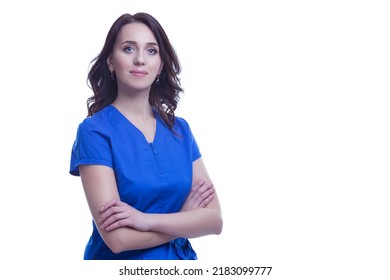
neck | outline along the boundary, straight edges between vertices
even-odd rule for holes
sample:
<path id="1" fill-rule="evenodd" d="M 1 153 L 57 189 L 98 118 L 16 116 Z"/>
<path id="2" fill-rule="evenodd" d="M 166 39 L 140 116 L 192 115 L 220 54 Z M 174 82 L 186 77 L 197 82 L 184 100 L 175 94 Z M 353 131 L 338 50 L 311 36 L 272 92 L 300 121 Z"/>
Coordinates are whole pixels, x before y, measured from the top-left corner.
<path id="1" fill-rule="evenodd" d="M 152 108 L 149 104 L 148 99 L 126 98 L 119 96 L 116 99 L 112 104 L 114 106 L 136 127 L 142 132 L 146 140 L 150 143 L 154 141 L 154 137 L 156 132 L 156 126 L 157 128 L 156 120 L 154 116 Z"/>
<path id="2" fill-rule="evenodd" d="M 151 107 L 149 103 L 149 96 L 148 94 L 126 95 L 122 94 L 121 95 L 119 91 L 117 97 L 112 105 L 116 107 L 123 114 L 132 121 L 139 123 L 145 123 L 149 121 L 154 118 L 153 112 Z"/>

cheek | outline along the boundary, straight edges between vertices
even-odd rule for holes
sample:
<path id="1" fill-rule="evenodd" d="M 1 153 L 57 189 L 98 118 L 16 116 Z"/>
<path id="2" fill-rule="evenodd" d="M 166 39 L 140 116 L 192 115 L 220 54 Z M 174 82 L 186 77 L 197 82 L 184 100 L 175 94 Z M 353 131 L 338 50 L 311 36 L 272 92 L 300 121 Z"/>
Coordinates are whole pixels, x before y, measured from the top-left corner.
<path id="1" fill-rule="evenodd" d="M 132 62 L 131 57 L 128 55 L 124 54 L 124 53 L 119 51 L 115 51 L 112 58 L 112 62 L 114 66 L 117 70 L 127 68 Z"/>
<path id="2" fill-rule="evenodd" d="M 126 58 L 120 58 L 115 61 L 115 68 L 120 71 L 128 70 L 131 64 L 132 64 L 129 58 L 125 59 Z"/>
<path id="3" fill-rule="evenodd" d="M 162 63 L 159 59 L 158 61 L 155 61 L 153 65 L 153 69 L 156 73 L 160 73 L 162 69 Z"/>

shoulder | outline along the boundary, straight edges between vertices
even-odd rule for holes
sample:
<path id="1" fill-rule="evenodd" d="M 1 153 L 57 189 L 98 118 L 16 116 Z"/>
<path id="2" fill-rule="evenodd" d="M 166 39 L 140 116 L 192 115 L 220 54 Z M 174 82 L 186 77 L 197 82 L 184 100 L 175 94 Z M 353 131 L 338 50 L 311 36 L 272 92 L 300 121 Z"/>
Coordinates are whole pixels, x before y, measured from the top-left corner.
<path id="1" fill-rule="evenodd" d="M 185 128 L 189 128 L 189 124 L 186 120 L 186 119 L 182 117 L 176 116 L 175 119 L 175 125 L 181 127 Z"/>
<path id="2" fill-rule="evenodd" d="M 175 121 L 174 130 L 177 134 L 182 136 L 185 138 L 190 140 L 191 141 L 195 140 L 194 139 L 193 131 L 192 131 L 190 123 L 185 118 L 181 117 L 175 117 Z"/>
<path id="3" fill-rule="evenodd" d="M 175 118 L 175 122 L 174 129 L 175 131 L 179 131 L 180 133 L 184 133 L 186 134 L 191 133 L 191 130 L 189 122 L 184 118 L 182 117 L 176 116 Z"/>
<path id="4" fill-rule="evenodd" d="M 111 116 L 111 114 L 109 106 L 104 108 L 90 117 L 86 117 L 80 124 L 79 126 L 79 130 L 88 131 L 106 131 L 109 127 Z"/>

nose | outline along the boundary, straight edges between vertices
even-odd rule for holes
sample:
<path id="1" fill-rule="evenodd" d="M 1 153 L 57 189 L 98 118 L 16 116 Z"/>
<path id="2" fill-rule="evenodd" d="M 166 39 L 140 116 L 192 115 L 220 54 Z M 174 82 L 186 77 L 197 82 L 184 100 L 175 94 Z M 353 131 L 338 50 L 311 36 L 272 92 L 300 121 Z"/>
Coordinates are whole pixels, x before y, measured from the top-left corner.
<path id="1" fill-rule="evenodd" d="M 138 52 L 134 59 L 134 64 L 137 65 L 144 65 L 144 58 L 142 52 Z"/>

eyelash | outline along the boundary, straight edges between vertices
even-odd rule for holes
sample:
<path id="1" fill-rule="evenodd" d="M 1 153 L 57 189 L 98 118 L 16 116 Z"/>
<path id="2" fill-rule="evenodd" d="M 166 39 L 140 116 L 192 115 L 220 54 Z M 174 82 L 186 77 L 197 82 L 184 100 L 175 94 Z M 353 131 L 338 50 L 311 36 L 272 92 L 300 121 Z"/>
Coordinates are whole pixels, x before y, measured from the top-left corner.
<path id="1" fill-rule="evenodd" d="M 125 47 L 124 50 L 124 52 L 129 53 L 134 51 L 134 48 L 130 47 Z"/>
<path id="2" fill-rule="evenodd" d="M 152 54 L 157 54 L 158 52 L 158 50 L 154 48 L 150 48 L 149 50 L 148 48 L 148 52 L 152 51 Z"/>
<path id="3" fill-rule="evenodd" d="M 124 50 L 124 52 L 129 53 L 131 53 L 135 51 L 136 50 L 132 47 L 125 47 Z M 154 48 L 151 48 L 147 49 L 147 52 L 151 54 L 157 54 L 158 52 L 158 50 Z"/>

